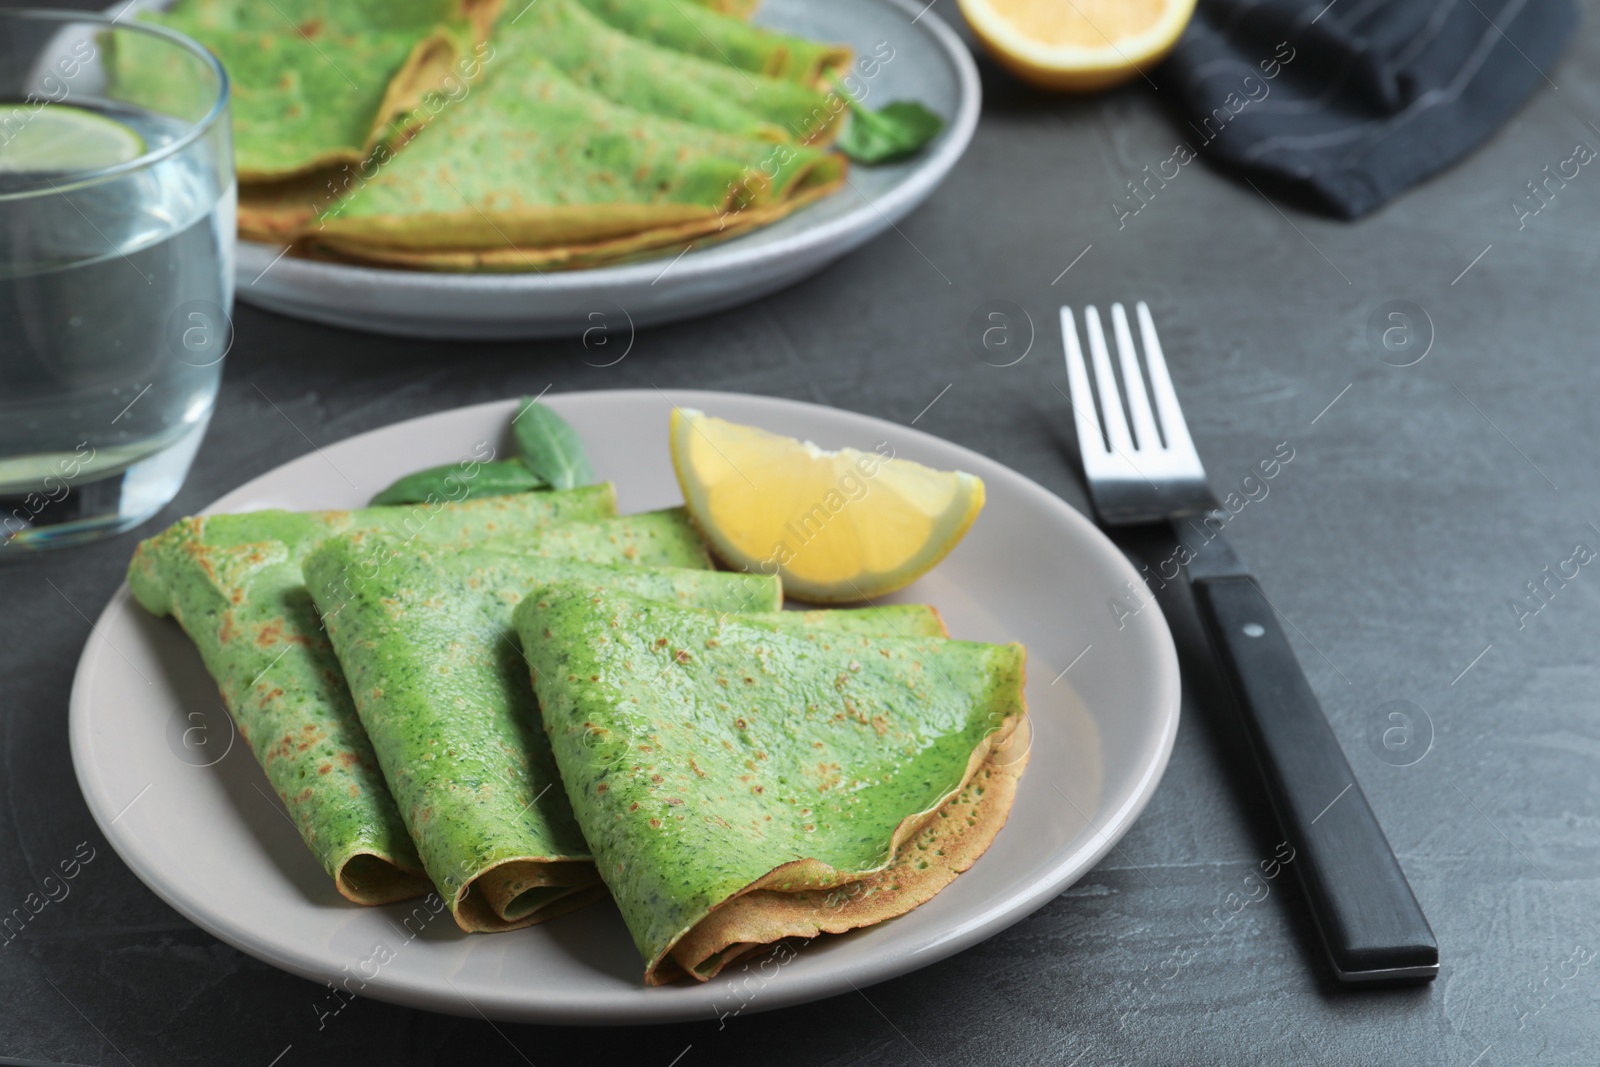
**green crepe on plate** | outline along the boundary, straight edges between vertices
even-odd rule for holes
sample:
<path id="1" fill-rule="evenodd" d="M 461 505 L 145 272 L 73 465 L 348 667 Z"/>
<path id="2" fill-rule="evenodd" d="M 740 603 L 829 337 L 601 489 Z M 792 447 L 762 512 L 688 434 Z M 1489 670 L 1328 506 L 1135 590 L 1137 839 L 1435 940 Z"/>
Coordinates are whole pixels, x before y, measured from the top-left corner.
<path id="1" fill-rule="evenodd" d="M 356 164 L 364 160 L 391 119 L 409 109 L 396 97 L 417 95 L 408 87 L 440 64 L 447 70 L 459 48 L 442 30 L 420 40 L 409 34 L 363 33 L 317 41 L 290 34 L 217 31 L 205 34 L 204 43 L 222 62 L 230 78 L 236 169 L 241 182 L 284 179 L 336 164 Z"/>
<path id="2" fill-rule="evenodd" d="M 353 558 L 386 552 L 380 543 L 354 536 L 327 541 L 307 563 L 307 574 L 370 738 L 424 861 L 461 927 L 471 932 L 511 929 L 547 919 L 604 895 L 558 779 L 510 616 L 527 589 L 558 576 L 579 576 L 595 592 L 619 588 L 724 612 L 775 612 L 782 600 L 775 578 L 705 571 L 706 552 L 681 511 L 677 509 L 591 524 L 556 526 L 515 554 L 491 550 L 394 552 L 369 580 L 349 565 Z M 851 627 L 865 631 L 942 633 L 942 623 L 930 608 L 907 606 L 849 612 L 785 613 L 795 625 Z"/>
<path id="3" fill-rule="evenodd" d="M 710 236 L 724 237 L 780 217 L 836 188 L 843 181 L 844 159 L 813 148 L 733 135 L 623 107 L 579 85 L 551 62 L 522 54 L 515 61 L 495 59 L 468 95 L 438 115 L 383 168 L 321 217 L 306 237 L 312 250 L 376 263 L 446 270 L 523 270 L 590 265 Z"/>
<path id="4" fill-rule="evenodd" d="M 385 783 L 302 579 L 300 559 L 317 540 L 339 530 L 377 530 L 395 541 L 465 548 L 475 544 L 517 545 L 531 533 L 567 520 L 603 518 L 615 514 L 614 490 L 606 485 L 561 492 L 532 493 L 454 503 L 306 513 L 271 511 L 187 518 L 139 545 L 126 576 L 134 598 L 155 615 L 173 615 L 196 646 L 229 711 L 302 836 L 346 898 L 374 905 L 421 894 L 430 886 Z"/>
<path id="5" fill-rule="evenodd" d="M 686 973 L 703 980 L 745 952 L 781 937 L 841 931 L 901 914 L 932 896 L 979 856 L 1003 823 L 1025 758 L 1011 747 L 1023 716 L 1024 649 L 921 636 L 879 637 L 797 627 L 784 621 L 710 612 L 630 595 L 552 584 L 524 598 L 514 615 L 563 784 L 599 869 L 645 960 L 645 981 L 655 984 Z"/>
<path id="6" fill-rule="evenodd" d="M 166 11 L 141 13 L 140 18 L 188 35 L 212 50 L 229 74 L 237 174 L 243 182 L 284 179 L 336 164 L 360 163 L 395 120 L 411 112 L 426 92 L 441 86 L 484 33 L 498 6 L 463 0 L 399 0 L 385 3 L 326 0 L 181 0 Z M 137 40 L 127 39 L 128 54 L 116 57 L 120 81 L 158 82 L 163 73 L 140 54 Z"/>
<path id="7" fill-rule="evenodd" d="M 615 585 L 728 611 L 775 607 L 780 595 L 776 579 L 711 572 L 707 552 L 681 508 L 586 524 L 566 524 L 520 546 L 518 553 L 401 551 L 377 539 L 351 534 L 326 541 L 306 559 L 305 574 L 376 756 L 426 869 L 464 930 L 500 931 L 541 921 L 603 895 L 556 775 L 511 622 L 511 612 L 525 590 L 551 578 L 579 576 L 591 584 Z M 363 568 L 357 562 L 375 557 L 381 565 Z"/>
<path id="8" fill-rule="evenodd" d="M 305 512 L 268 509 L 249 512 L 197 516 L 179 520 L 159 534 L 138 543 L 126 577 L 134 597 L 154 615 L 171 613 L 171 594 L 163 569 L 190 546 L 232 547 L 271 541 L 283 542 L 297 561 L 318 541 L 336 532 L 373 532 L 400 544 L 414 542 L 463 548 L 506 542 L 558 523 L 609 518 L 616 514 L 615 488 L 609 482 L 574 489 L 454 501 Z"/>
<path id="9" fill-rule="evenodd" d="M 745 72 L 722 63 L 657 45 L 611 27 L 576 0 L 542 0 L 513 19 L 503 18 L 495 34 L 496 62 L 527 56 L 542 56 L 581 86 L 617 104 L 643 112 L 751 138 L 812 143 L 825 142 L 835 133 L 845 109 L 842 100 L 832 108 L 826 91 L 758 73 Z"/>
<path id="10" fill-rule="evenodd" d="M 686 5 L 673 0 L 581 0 L 591 11 L 614 27 L 643 40 L 749 72 L 759 73 L 808 85 L 820 85 L 826 75 L 845 72 L 852 55 L 847 47 L 790 36 L 753 26 L 739 18 L 704 6 Z"/>

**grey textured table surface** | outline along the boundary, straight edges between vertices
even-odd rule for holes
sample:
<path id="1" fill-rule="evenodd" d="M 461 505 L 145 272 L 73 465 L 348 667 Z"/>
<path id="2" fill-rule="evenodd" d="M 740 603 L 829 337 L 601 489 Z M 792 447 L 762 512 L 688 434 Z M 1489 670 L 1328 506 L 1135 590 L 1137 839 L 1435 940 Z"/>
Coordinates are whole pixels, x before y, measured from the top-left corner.
<path id="1" fill-rule="evenodd" d="M 543 389 L 696 386 L 798 397 L 910 423 L 993 456 L 1083 507 L 1054 316 L 1056 305 L 1147 298 L 1156 314 L 1192 429 L 1216 483 L 1227 486 L 1286 440 L 1295 459 L 1229 529 L 1297 631 L 1297 651 L 1440 939 L 1442 974 L 1430 987 L 1350 993 L 1334 987 L 1292 879 L 1235 913 L 1245 879 L 1278 841 L 1185 603 L 1165 603 L 1186 660 L 1185 714 L 1169 771 L 1144 816 L 1102 865 L 1026 921 L 964 954 L 895 981 L 815 1005 L 694 1025 L 598 1031 L 492 1025 L 359 1000 L 318 1029 L 318 988 L 224 946 L 168 909 L 123 866 L 96 829 L 75 786 L 65 733 L 69 684 L 90 623 L 115 588 L 136 536 L 0 567 L 3 789 L 0 793 L 0 912 L 22 902 L 48 868 L 86 842 L 95 855 L 61 899 L 0 947 L 0 1053 L 6 1062 L 268 1064 L 774 1064 L 1451 1064 L 1595 1063 L 1600 1047 L 1600 729 L 1600 577 L 1585 567 L 1534 614 L 1511 607 L 1530 581 L 1600 539 L 1600 371 L 1595 354 L 1600 175 L 1586 168 L 1520 229 L 1511 202 L 1581 142 L 1600 147 L 1600 43 L 1589 33 L 1550 75 L 1551 85 L 1474 158 L 1356 226 L 1306 216 L 1192 163 L 1119 231 L 1111 204 L 1130 176 L 1172 154 L 1176 126 L 1143 82 L 1092 101 L 1041 98 L 985 64 L 986 110 L 972 150 L 930 203 L 890 233 L 819 277 L 743 310 L 642 334 L 621 364 L 595 369 L 577 344 L 411 343 L 320 328 L 241 307 L 217 416 L 187 486 L 149 531 L 316 445 L 427 411 Z M 1033 349 L 1012 367 L 987 365 L 966 341 L 969 316 L 995 298 L 1021 305 L 1038 329 Z M 1367 333 L 1373 309 L 1399 298 L 1424 308 L 1436 336 L 1422 362 L 1400 369 L 1377 359 Z M 1386 733 L 1393 701 L 1411 702 L 1412 734 Z"/>

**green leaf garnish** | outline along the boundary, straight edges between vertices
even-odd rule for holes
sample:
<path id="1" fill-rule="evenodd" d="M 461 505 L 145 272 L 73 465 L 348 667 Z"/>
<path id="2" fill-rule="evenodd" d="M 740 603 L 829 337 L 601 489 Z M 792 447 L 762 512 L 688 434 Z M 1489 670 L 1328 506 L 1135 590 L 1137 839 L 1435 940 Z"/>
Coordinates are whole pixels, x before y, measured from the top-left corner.
<path id="1" fill-rule="evenodd" d="M 512 424 L 513 435 L 518 455 L 529 470 L 550 487 L 556 489 L 570 489 L 593 482 L 592 469 L 576 432 L 563 420 L 549 409 L 537 403 L 536 398 L 524 397 L 522 405 Z"/>
<path id="2" fill-rule="evenodd" d="M 891 162 L 914 154 L 940 133 L 944 126 L 943 120 L 921 104 L 911 101 L 893 101 L 876 112 L 866 108 L 846 94 L 852 113 L 851 119 L 838 138 L 837 145 L 852 160 L 868 164 Z"/>
<path id="3" fill-rule="evenodd" d="M 395 505 L 446 500 L 455 502 L 482 497 L 504 495 L 544 488 L 544 482 L 520 462 L 513 460 L 466 464 L 449 464 L 417 471 L 402 477 L 372 498 L 371 505 Z"/>

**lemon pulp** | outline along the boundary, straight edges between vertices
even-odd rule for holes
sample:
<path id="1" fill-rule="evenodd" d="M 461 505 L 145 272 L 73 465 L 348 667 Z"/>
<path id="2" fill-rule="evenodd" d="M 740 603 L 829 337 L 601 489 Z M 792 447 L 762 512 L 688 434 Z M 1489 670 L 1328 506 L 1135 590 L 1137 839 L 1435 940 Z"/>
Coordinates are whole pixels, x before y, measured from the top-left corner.
<path id="1" fill-rule="evenodd" d="M 961 9 L 978 38 L 1000 63 L 1025 80 L 1042 87 L 1075 90 L 1100 89 L 1137 76 L 1171 50 L 1193 14 L 1193 0 L 960 0 Z"/>

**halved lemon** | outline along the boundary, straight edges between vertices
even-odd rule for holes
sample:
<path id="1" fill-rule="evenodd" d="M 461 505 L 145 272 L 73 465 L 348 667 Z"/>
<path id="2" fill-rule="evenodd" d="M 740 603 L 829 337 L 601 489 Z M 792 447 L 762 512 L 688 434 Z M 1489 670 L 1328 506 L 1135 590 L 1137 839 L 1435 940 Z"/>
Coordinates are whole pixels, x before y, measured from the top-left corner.
<path id="1" fill-rule="evenodd" d="M 101 169 L 137 159 L 145 150 L 145 143 L 138 133 L 122 123 L 95 112 L 63 104 L 50 104 L 31 109 L 19 107 L 12 111 L 9 135 L 0 140 L 0 172 L 19 173 L 61 172 L 68 173 Z"/>
<path id="2" fill-rule="evenodd" d="M 764 574 L 781 573 L 786 595 L 813 602 L 845 602 L 871 599 L 907 586 L 942 560 L 967 532 L 984 504 L 983 481 L 968 473 L 940 471 L 895 456 L 887 441 L 866 452 L 851 448 L 828 452 L 810 442 L 719 419 L 691 409 L 673 409 L 670 432 L 671 456 L 690 514 L 718 557 L 730 566 Z"/>
<path id="3" fill-rule="evenodd" d="M 999 63 L 1024 80 L 1044 88 L 1084 91 L 1106 88 L 1144 73 L 1172 49 L 1193 14 L 1196 0 L 959 0 L 960 7 L 974 32 Z"/>

